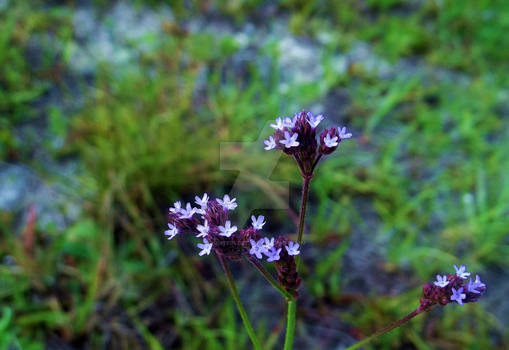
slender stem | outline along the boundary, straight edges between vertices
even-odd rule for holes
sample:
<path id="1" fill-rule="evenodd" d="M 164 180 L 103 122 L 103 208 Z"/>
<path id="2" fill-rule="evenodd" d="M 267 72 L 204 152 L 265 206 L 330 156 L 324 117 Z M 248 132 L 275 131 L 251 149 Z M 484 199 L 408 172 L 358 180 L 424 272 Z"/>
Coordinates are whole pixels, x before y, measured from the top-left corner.
<path id="1" fill-rule="evenodd" d="M 275 288 L 288 300 L 293 300 L 294 298 L 289 292 L 285 290 L 263 266 L 261 263 L 254 258 L 250 256 L 251 257 L 247 257 L 247 259 L 265 278 L 271 285 Z"/>
<path id="2" fill-rule="evenodd" d="M 252 342 L 254 349 L 261 350 L 262 348 L 251 323 L 245 310 L 240 299 L 233 277 L 223 257 L 218 254 L 218 259 L 222 267 L 225 272 L 230 290 L 233 297 L 242 320 L 245 328 Z"/>
<path id="3" fill-rule="evenodd" d="M 304 179 L 302 188 L 301 199 L 301 203 L 299 215 L 299 223 L 297 237 L 297 242 L 300 244 L 298 245 L 302 244 L 302 238 L 304 227 L 305 218 L 308 198 L 309 191 L 309 187 L 312 176 L 304 176 L 303 179 Z"/>
<path id="4" fill-rule="evenodd" d="M 287 329 L 286 333 L 284 346 L 284 350 L 291 350 L 293 346 L 296 321 L 296 300 L 288 300 L 287 323 Z"/>
<path id="5" fill-rule="evenodd" d="M 346 350 L 352 350 L 357 349 L 362 346 L 370 342 L 376 338 L 402 325 L 407 322 L 414 317 L 418 315 L 424 311 L 428 311 L 429 309 L 424 310 L 416 309 L 401 319 L 375 332 L 374 334 L 347 348 Z"/>

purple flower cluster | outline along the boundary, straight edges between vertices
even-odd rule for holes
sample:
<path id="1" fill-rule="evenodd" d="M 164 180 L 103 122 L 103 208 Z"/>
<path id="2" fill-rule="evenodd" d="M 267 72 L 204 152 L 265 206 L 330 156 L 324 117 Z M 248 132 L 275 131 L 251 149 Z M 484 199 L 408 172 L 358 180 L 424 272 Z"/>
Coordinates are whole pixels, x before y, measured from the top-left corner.
<path id="1" fill-rule="evenodd" d="M 265 150 L 277 149 L 295 157 L 302 173 L 306 176 L 312 176 L 315 167 L 322 156 L 327 155 L 335 151 L 341 141 L 352 137 L 352 134 L 347 132 L 346 127 L 333 127 L 325 129 L 316 140 L 316 128 L 324 118 L 322 115 L 314 116 L 311 112 L 303 110 L 292 117 L 277 118 L 275 122 L 269 125 L 276 130 L 274 134 L 264 141 L 265 146 Z"/>
<path id="2" fill-rule="evenodd" d="M 175 202 L 173 207 L 169 209 L 169 217 L 168 229 L 164 233 L 170 240 L 182 232 L 190 232 L 196 234 L 196 238 L 202 238 L 203 242 L 197 245 L 200 250 L 199 255 L 209 255 L 213 249 L 219 254 L 229 258 L 240 258 L 242 254 L 249 254 L 261 259 L 265 256 L 268 262 L 274 262 L 280 260 L 282 250 L 289 256 L 299 255 L 299 244 L 291 241 L 281 245 L 276 245 L 274 238 L 261 237 L 259 232 L 266 223 L 264 216 L 251 216 L 251 226 L 245 229 L 239 230 L 229 219 L 229 213 L 237 207 L 236 199 L 225 195 L 212 201 L 206 193 L 201 197 L 195 196 L 196 208 L 189 202 L 184 207 L 180 201 Z"/>
<path id="3" fill-rule="evenodd" d="M 420 305 L 419 309 L 423 311 L 436 304 L 445 305 L 455 301 L 460 305 L 471 302 L 476 302 L 479 298 L 486 290 L 486 286 L 477 274 L 475 280 L 469 279 L 470 273 L 466 271 L 466 266 L 462 265 L 459 267 L 454 264 L 455 274 L 441 275 L 436 276 L 437 280 L 432 283 L 429 282 L 424 285 L 423 290 L 423 297 L 420 301 Z"/>

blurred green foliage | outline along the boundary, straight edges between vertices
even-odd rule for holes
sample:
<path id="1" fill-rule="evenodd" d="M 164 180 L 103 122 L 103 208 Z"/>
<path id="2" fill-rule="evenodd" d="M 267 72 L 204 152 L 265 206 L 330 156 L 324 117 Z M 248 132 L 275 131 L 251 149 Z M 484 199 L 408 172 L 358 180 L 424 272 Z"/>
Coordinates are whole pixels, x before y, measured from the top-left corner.
<path id="1" fill-rule="evenodd" d="M 367 334 L 406 314 L 419 298 L 420 285 L 459 260 L 476 272 L 507 268 L 508 243 L 509 163 L 507 112 L 508 62 L 504 48 L 508 47 L 509 2 L 484 0 L 410 2 L 394 0 L 323 2 L 288 0 L 277 3 L 276 10 L 288 17 L 287 26 L 294 35 L 318 39 L 324 31 L 332 37 L 323 44 L 322 81 L 284 83 L 277 61 L 286 54 L 278 49 L 277 40 L 270 41 L 243 66 L 242 75 L 232 68 L 232 56 L 241 49 L 234 36 L 182 31 L 178 23 L 211 11 L 236 25 L 260 16 L 267 3 L 254 0 L 223 2 L 176 1 L 171 3 L 176 19 L 163 24 L 164 35 L 146 39 L 155 41 L 154 49 L 145 52 L 120 75 L 112 64 L 99 63 L 90 94 L 73 115 L 64 115 L 56 104 L 44 108 L 52 134 L 66 139 L 66 146 L 54 156 L 73 155 L 79 159 L 84 213 L 66 231 L 38 226 L 32 231 L 23 225 L 16 229 L 14 213 L 0 212 L 0 257 L 10 256 L 16 264 L 0 264 L 0 348 L 41 349 L 55 341 L 94 348 L 134 348 L 235 349 L 248 347 L 246 339 L 212 258 L 200 259 L 192 255 L 191 241 L 163 242 L 164 213 L 172 201 L 206 191 L 217 194 L 229 190 L 238 174 L 220 170 L 220 141 L 254 142 L 269 119 L 318 103 L 333 106 L 323 112 L 336 119 L 334 108 L 343 108 L 346 119 L 339 121 L 353 128 L 357 141 L 341 144 L 340 152 L 322 164 L 312 186 L 308 238 L 317 252 L 303 269 L 308 299 L 318 310 L 335 309 L 334 320 L 354 326 L 358 334 Z M 14 136 L 15 127 L 42 115 L 38 103 L 50 87 L 59 85 L 59 72 L 66 71 L 69 61 L 42 44 L 36 54 L 39 64 L 32 63 L 27 52 L 31 38 L 44 38 L 44 32 L 70 47 L 73 40 L 73 6 L 28 6 L 22 1 L 0 12 L 0 158 L 29 163 L 33 160 L 18 154 L 22 142 Z M 387 335 L 372 346 L 377 349 L 410 348 L 484 349 L 508 346 L 507 327 L 482 305 L 436 310 Z M 380 270 L 396 279 L 405 276 L 402 294 L 358 293 L 348 300 L 348 277 L 341 260 L 359 235 L 379 246 Z M 336 52 L 347 52 L 360 42 L 370 43 L 378 65 L 415 62 L 388 80 L 364 62 L 353 62 L 338 72 Z M 256 321 L 260 337 L 276 348 L 281 329 L 262 317 Z M 289 181 L 298 190 L 298 179 L 288 159 L 282 159 L 270 179 Z M 243 156 L 240 152 L 232 155 L 241 168 L 263 167 L 268 160 Z M 269 181 L 253 174 L 250 180 L 269 194 Z M 257 201 L 260 192 L 245 192 L 239 202 Z M 311 320 L 302 314 L 298 334 L 303 336 Z M 160 6 L 164 1 L 138 1 L 137 6 Z M 343 102 L 334 102 L 338 92 L 349 97 Z M 26 244 L 31 233 L 37 236 L 33 247 Z M 109 3 L 98 0 L 93 2 L 107 11 Z M 249 280 L 242 280 L 241 288 L 250 289 Z"/>

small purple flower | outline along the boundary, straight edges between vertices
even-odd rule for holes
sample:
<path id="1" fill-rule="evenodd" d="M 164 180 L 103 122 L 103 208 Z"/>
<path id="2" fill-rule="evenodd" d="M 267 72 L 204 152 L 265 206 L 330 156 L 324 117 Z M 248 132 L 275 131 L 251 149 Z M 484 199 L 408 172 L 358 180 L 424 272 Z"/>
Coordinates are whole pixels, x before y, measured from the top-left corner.
<path id="1" fill-rule="evenodd" d="M 452 301 L 456 301 L 459 305 L 463 305 L 463 299 L 466 299 L 466 294 L 463 293 L 463 287 L 462 287 L 457 290 L 454 288 L 452 288 L 452 294 L 450 298 Z"/>
<path id="2" fill-rule="evenodd" d="M 274 247 L 271 248 L 271 249 L 264 253 L 268 257 L 267 261 L 270 262 L 277 261 L 280 259 L 280 255 L 279 255 L 282 249 L 281 248 L 277 249 Z"/>
<path id="3" fill-rule="evenodd" d="M 176 214 L 181 212 L 182 206 L 181 208 L 181 203 L 180 201 L 177 201 L 174 203 L 174 207 L 170 208 L 169 211 Z"/>
<path id="4" fill-rule="evenodd" d="M 251 216 L 252 223 L 252 227 L 257 230 L 261 230 L 265 223 L 266 223 L 264 220 L 264 216 L 258 216 L 258 218 L 254 217 L 256 216 Z"/>
<path id="5" fill-rule="evenodd" d="M 207 236 L 209 232 L 209 227 L 208 222 L 206 219 L 204 222 L 204 225 L 197 225 L 197 229 L 200 233 L 196 236 L 199 237 L 199 238 Z"/>
<path id="6" fill-rule="evenodd" d="M 339 143 L 337 142 L 339 137 L 335 136 L 331 138 L 330 135 L 331 134 L 327 134 L 323 140 L 326 146 L 330 148 L 338 146 Z"/>
<path id="7" fill-rule="evenodd" d="M 203 197 L 201 198 L 197 196 L 195 196 L 195 203 L 201 207 L 201 209 L 206 209 L 209 198 L 207 193 L 204 193 Z"/>
<path id="8" fill-rule="evenodd" d="M 273 136 L 270 136 L 268 140 L 264 140 L 264 144 L 267 146 L 263 148 L 266 150 L 271 150 L 275 148 L 276 147 L 276 143 Z"/>
<path id="9" fill-rule="evenodd" d="M 483 290 L 479 290 L 477 289 L 482 288 L 484 289 L 486 286 L 480 279 L 479 275 L 476 275 L 476 277 L 475 281 L 470 280 L 467 286 L 467 291 L 473 293 L 477 294 L 481 294 Z"/>
<path id="10" fill-rule="evenodd" d="M 289 128 L 293 128 L 295 126 L 296 118 L 285 117 L 283 121 L 283 126 Z"/>
<path id="11" fill-rule="evenodd" d="M 179 232 L 178 228 L 176 226 L 169 223 L 168 224 L 169 230 L 167 230 L 163 233 L 167 236 L 168 236 L 168 240 L 170 240 L 176 236 Z"/>
<path id="12" fill-rule="evenodd" d="M 449 282 L 446 275 L 440 276 L 441 275 L 437 275 L 437 281 L 433 282 L 433 284 L 437 286 L 442 288 L 448 285 L 449 283 Z"/>
<path id="13" fill-rule="evenodd" d="M 464 265 L 462 265 L 458 268 L 455 264 L 454 267 L 456 271 L 456 275 L 461 278 L 464 279 L 468 278 L 469 275 L 470 277 L 470 273 L 468 272 L 466 272 L 466 266 Z"/>
<path id="14" fill-rule="evenodd" d="M 212 246 L 212 243 L 209 243 L 207 239 L 205 238 L 204 237 L 203 244 L 199 243 L 196 245 L 202 250 L 199 252 L 199 256 L 208 255 L 210 254 Z"/>
<path id="15" fill-rule="evenodd" d="M 234 210 L 237 206 L 236 202 L 235 204 L 236 198 L 232 198 L 231 200 L 228 194 L 224 195 L 223 200 L 219 199 L 220 198 L 216 199 L 217 201 L 224 209 L 229 210 Z"/>
<path id="16" fill-rule="evenodd" d="M 182 214 L 178 217 L 181 219 L 190 219 L 195 214 L 197 209 L 192 207 L 190 203 L 187 203 L 185 209 L 182 208 L 180 211 L 180 214 Z"/>
<path id="17" fill-rule="evenodd" d="M 340 126 L 338 127 L 339 137 L 342 139 L 348 139 L 352 137 L 352 133 L 347 132 L 347 131 L 346 127 L 342 127 Z"/>
<path id="18" fill-rule="evenodd" d="M 293 133 L 290 137 L 290 133 L 287 131 L 286 130 L 284 134 L 285 138 L 285 139 L 278 141 L 282 144 L 287 148 L 299 146 L 299 142 L 297 141 L 298 135 L 297 133 Z"/>
<path id="19" fill-rule="evenodd" d="M 288 245 L 285 246 L 286 251 L 287 249 L 288 255 L 292 256 L 300 254 L 299 248 L 299 244 L 292 241 L 290 241 Z"/>
<path id="20" fill-rule="evenodd" d="M 270 240 L 266 237 L 265 237 L 261 239 L 262 241 L 262 246 L 265 251 L 267 251 L 273 248 L 274 246 L 274 238 L 271 238 Z"/>
<path id="21" fill-rule="evenodd" d="M 307 121 L 310 125 L 312 128 L 316 128 L 319 124 L 324 118 L 322 115 L 319 115 L 315 116 L 311 114 L 309 115 L 308 116 Z"/>
<path id="22" fill-rule="evenodd" d="M 281 130 L 285 127 L 284 126 L 282 118 L 276 118 L 276 124 L 270 124 L 271 127 L 277 130 Z"/>
<path id="23" fill-rule="evenodd" d="M 218 226 L 219 231 L 220 231 L 219 235 L 221 236 L 230 237 L 233 233 L 237 231 L 237 226 L 231 226 L 231 222 L 228 220 L 227 220 L 224 226 Z"/>
<path id="24" fill-rule="evenodd" d="M 261 239 L 256 242 L 254 240 L 250 239 L 251 248 L 249 252 L 251 255 L 255 255 L 258 259 L 262 259 L 263 247 L 262 248 L 263 239 Z"/>

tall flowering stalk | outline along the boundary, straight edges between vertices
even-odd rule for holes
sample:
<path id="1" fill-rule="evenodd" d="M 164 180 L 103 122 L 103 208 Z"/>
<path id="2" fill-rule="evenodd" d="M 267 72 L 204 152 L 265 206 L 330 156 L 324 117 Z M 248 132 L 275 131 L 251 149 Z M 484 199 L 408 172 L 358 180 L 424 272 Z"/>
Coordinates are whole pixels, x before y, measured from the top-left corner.
<path id="1" fill-rule="evenodd" d="M 293 347 L 295 332 L 298 291 L 301 281 L 299 273 L 299 258 L 302 247 L 306 213 L 310 184 L 319 162 L 336 150 L 341 142 L 352 137 L 345 127 L 329 127 L 318 134 L 316 129 L 325 117 L 306 111 L 302 111 L 291 117 L 278 118 L 271 125 L 275 132 L 264 142 L 266 151 L 278 150 L 294 158 L 303 180 L 297 234 L 297 240 L 293 241 L 284 235 L 272 236 L 262 235 L 263 228 L 266 223 L 264 216 L 252 216 L 250 225 L 241 229 L 232 221 L 231 214 L 237 207 L 236 199 L 225 195 L 221 198 L 212 198 L 206 193 L 201 196 L 196 196 L 194 203 L 175 202 L 168 212 L 168 229 L 164 233 L 170 240 L 182 234 L 193 234 L 202 241 L 196 245 L 200 256 L 215 253 L 225 273 L 228 285 L 246 330 L 255 349 L 263 349 L 239 297 L 236 285 L 228 265 L 229 262 L 245 259 L 285 298 L 287 305 L 287 322 L 284 349 L 289 350 Z M 383 329 L 350 348 L 354 349 L 406 322 L 412 318 L 438 304 L 443 305 L 453 302 L 460 304 L 476 301 L 487 289 L 478 276 L 466 284 L 465 279 L 470 275 L 463 265 L 456 269 L 456 274 L 437 276 L 437 281 L 424 285 L 423 296 L 417 309 L 402 319 Z M 276 273 L 276 277 L 266 268 L 269 264 Z"/>

